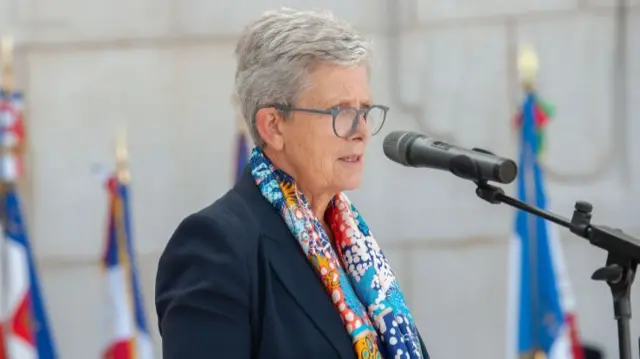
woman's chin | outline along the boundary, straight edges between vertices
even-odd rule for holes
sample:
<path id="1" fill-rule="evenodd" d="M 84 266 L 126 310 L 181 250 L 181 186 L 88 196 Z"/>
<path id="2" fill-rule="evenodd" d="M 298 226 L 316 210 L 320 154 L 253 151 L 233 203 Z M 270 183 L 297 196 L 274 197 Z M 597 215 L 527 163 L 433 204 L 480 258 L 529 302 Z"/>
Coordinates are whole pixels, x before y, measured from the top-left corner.
<path id="1" fill-rule="evenodd" d="M 360 187 L 361 182 L 362 178 L 361 174 L 357 175 L 349 176 L 341 179 L 337 184 L 336 188 L 339 188 L 341 192 L 342 191 L 349 191 L 354 190 Z"/>

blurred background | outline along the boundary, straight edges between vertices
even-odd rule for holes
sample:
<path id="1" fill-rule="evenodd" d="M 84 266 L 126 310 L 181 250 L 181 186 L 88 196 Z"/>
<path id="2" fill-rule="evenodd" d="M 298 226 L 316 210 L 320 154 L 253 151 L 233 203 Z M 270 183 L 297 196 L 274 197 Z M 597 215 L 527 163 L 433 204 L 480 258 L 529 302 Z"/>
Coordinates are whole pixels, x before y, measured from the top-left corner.
<path id="1" fill-rule="evenodd" d="M 381 141 L 392 130 L 416 130 L 450 143 L 487 149 L 506 157 L 518 158 L 518 133 L 513 120 L 524 97 L 517 64 L 520 46 L 531 44 L 539 57 L 538 94 L 557 109 L 546 130 L 546 182 L 552 210 L 570 218 L 575 200 L 590 200 L 594 206 L 594 222 L 607 224 L 640 236 L 640 0 L 628 0 L 621 12 L 617 0 L 322 0 L 242 0 L 238 1 L 170 0 L 56 0 L 0 0 L 0 33 L 14 39 L 14 87 L 24 93 L 27 146 L 21 190 L 24 212 L 54 339 L 61 359 L 99 358 L 110 337 L 105 321 L 108 296 L 101 267 L 109 200 L 103 181 L 94 171 L 96 164 L 114 169 L 116 128 L 126 127 L 131 171 L 132 228 L 145 306 L 158 359 L 161 355 L 154 305 L 154 283 L 158 257 L 180 219 L 210 203 L 229 189 L 234 180 L 238 116 L 232 100 L 235 65 L 233 50 L 242 26 L 265 10 L 286 6 L 302 9 L 327 9 L 352 22 L 375 42 L 373 85 L 376 102 L 391 106 L 387 124 L 371 144 L 363 187 L 349 195 L 367 218 L 397 275 L 433 358 L 504 358 L 506 345 L 509 238 L 514 230 L 514 211 L 506 206 L 493 206 L 476 198 L 474 185 L 443 172 L 403 168 L 383 157 Z M 609 359 L 617 356 L 617 336 L 610 291 L 606 284 L 590 280 L 592 272 L 605 263 L 606 253 L 561 229 L 564 254 L 576 302 L 579 334 L 584 343 L 600 347 Z M 640 283 L 632 291 L 634 358 L 640 327 Z M 514 184 L 504 188 L 513 194 Z"/>

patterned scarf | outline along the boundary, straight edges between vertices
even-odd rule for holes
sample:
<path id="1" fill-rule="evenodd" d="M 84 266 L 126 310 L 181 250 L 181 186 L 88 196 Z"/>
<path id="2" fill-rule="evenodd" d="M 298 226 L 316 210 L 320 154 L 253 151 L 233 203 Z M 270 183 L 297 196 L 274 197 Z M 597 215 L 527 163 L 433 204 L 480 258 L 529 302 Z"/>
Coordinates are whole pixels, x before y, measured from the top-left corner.
<path id="1" fill-rule="evenodd" d="M 353 341 L 354 349 L 359 359 L 403 358 L 412 359 L 422 359 L 420 343 L 413 320 L 391 269 L 362 217 L 343 193 L 336 194 L 328 207 L 325 218 L 333 233 L 338 253 L 334 251 L 321 224 L 312 212 L 307 201 L 291 177 L 275 167 L 259 148 L 254 148 L 250 160 L 250 167 L 254 180 L 262 194 L 277 210 L 283 217 L 288 227 L 303 249 L 323 284 Z"/>

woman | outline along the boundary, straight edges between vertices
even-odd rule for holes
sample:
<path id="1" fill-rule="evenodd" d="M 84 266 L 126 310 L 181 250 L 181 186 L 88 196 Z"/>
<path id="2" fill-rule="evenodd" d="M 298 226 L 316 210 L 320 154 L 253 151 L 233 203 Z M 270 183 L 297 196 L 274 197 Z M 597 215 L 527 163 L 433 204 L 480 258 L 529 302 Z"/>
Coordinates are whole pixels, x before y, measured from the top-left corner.
<path id="1" fill-rule="evenodd" d="M 242 110 L 255 144 L 248 167 L 236 186 L 210 206 L 185 218 L 172 236 L 159 262 L 156 287 L 156 303 L 165 359 L 221 358 L 228 359 L 345 358 L 429 358 L 390 268 L 365 222 L 342 191 L 358 188 L 362 176 L 366 144 L 384 123 L 388 108 L 371 103 L 368 63 L 372 48 L 351 27 L 328 14 L 284 9 L 263 15 L 244 30 L 236 50 L 238 61 L 236 84 Z"/>

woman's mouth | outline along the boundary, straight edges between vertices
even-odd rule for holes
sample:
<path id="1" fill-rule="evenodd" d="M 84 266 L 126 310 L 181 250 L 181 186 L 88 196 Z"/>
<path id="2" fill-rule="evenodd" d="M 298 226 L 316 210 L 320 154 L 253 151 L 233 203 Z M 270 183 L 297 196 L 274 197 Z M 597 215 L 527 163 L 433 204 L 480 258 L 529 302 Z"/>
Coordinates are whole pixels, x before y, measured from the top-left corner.
<path id="1" fill-rule="evenodd" d="M 354 156 L 347 156 L 339 158 L 339 160 L 348 163 L 359 163 L 361 160 L 361 156 L 357 155 L 352 155 Z"/>

